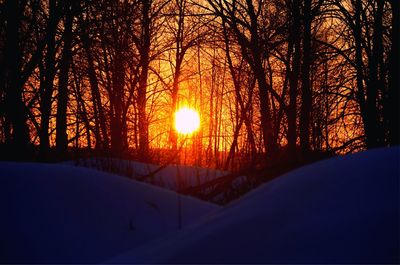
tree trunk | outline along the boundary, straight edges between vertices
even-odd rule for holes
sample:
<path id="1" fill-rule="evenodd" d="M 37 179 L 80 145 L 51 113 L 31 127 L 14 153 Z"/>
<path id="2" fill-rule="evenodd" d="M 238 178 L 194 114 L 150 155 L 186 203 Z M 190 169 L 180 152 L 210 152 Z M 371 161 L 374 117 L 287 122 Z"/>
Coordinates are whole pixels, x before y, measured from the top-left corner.
<path id="1" fill-rule="evenodd" d="M 303 50 L 302 73 L 302 86 L 301 97 L 302 101 L 301 106 L 300 129 L 300 141 L 301 147 L 303 154 L 307 153 L 310 149 L 310 119 L 312 108 L 312 101 L 311 84 L 310 77 L 311 55 L 311 25 L 312 21 L 311 6 L 311 0 L 304 0 L 303 27 Z"/>
<path id="2" fill-rule="evenodd" d="M 123 98 L 124 78 L 125 72 L 123 62 L 122 54 L 120 51 L 116 51 L 116 54 L 113 59 L 112 82 L 112 103 L 113 115 L 111 118 L 111 148 L 114 155 L 118 156 L 122 154 L 123 143 L 122 136 L 123 127 L 122 124 L 122 116 Z M 116 49 L 120 49 L 118 46 Z"/>
<path id="3" fill-rule="evenodd" d="M 50 151 L 49 132 L 49 124 L 50 120 L 52 99 L 54 78 L 56 73 L 56 64 L 55 57 L 56 53 L 55 48 L 55 39 L 56 29 L 58 22 L 58 18 L 56 2 L 55 0 L 49 0 L 49 16 L 46 36 L 46 40 L 47 50 L 45 62 L 45 79 L 42 88 L 40 108 L 41 114 L 40 142 L 40 155 L 42 159 L 46 160 L 48 157 L 48 152 Z"/>
<path id="4" fill-rule="evenodd" d="M 398 103 L 399 105 L 400 93 L 399 95 L 400 85 L 400 76 L 399 72 L 400 66 L 400 1 L 396 0 L 392 0 L 392 33 L 391 38 L 392 42 L 390 58 L 390 63 L 388 101 L 388 105 L 384 107 L 387 108 L 387 115 L 389 135 L 389 143 L 391 146 L 400 145 L 400 113 Z"/>
<path id="5" fill-rule="evenodd" d="M 179 86 L 179 82 L 181 71 L 182 62 L 184 57 L 185 51 L 183 50 L 184 26 L 184 18 L 185 20 L 184 7 L 185 3 L 181 0 L 177 1 L 177 8 L 179 9 L 177 30 L 175 38 L 175 46 L 176 44 L 175 53 L 176 53 L 175 60 L 175 70 L 173 79 L 172 94 L 171 93 L 172 99 L 171 117 L 170 130 L 170 138 L 172 149 L 175 150 L 177 149 L 177 142 L 178 136 L 174 128 L 174 114 L 177 109 L 178 99 Z"/>
<path id="6" fill-rule="evenodd" d="M 377 9 L 374 15 L 373 47 L 371 57 L 369 61 L 369 79 L 367 83 L 367 93 L 366 110 L 368 114 L 366 121 L 366 132 L 367 148 L 375 148 L 384 145 L 384 140 L 382 126 L 379 116 L 378 103 L 378 92 L 380 88 L 381 82 L 379 74 L 379 59 L 382 55 L 383 50 L 382 45 L 382 18 L 384 1 L 377 1 Z"/>
<path id="7" fill-rule="evenodd" d="M 259 92 L 260 104 L 261 123 L 263 140 L 264 140 L 264 146 L 267 156 L 273 155 L 277 150 L 277 146 L 273 132 L 271 116 L 270 109 L 268 94 L 268 85 L 265 78 L 265 73 L 262 65 L 258 65 L 255 69 L 255 73 L 257 80 Z"/>
<path id="8" fill-rule="evenodd" d="M 262 53 L 262 46 L 260 42 L 260 38 L 258 32 L 258 27 L 257 16 L 255 12 L 253 4 L 251 0 L 246 0 L 248 11 L 250 17 L 251 23 L 251 38 L 250 42 L 252 55 L 252 68 L 258 84 L 260 105 L 261 123 L 262 133 L 264 144 L 265 151 L 267 156 L 273 156 L 277 152 L 278 148 L 276 140 L 274 133 L 270 107 L 268 93 L 269 88 L 269 84 L 267 83 L 265 70 L 264 70 L 262 58 L 264 57 Z"/>
<path id="9" fill-rule="evenodd" d="M 84 40 L 84 47 L 87 59 L 88 65 L 88 74 L 91 91 L 93 108 L 94 113 L 95 125 L 96 149 L 101 147 L 106 151 L 109 147 L 109 141 L 107 128 L 106 123 L 106 118 L 102 106 L 101 101 L 101 97 L 99 89 L 98 81 L 96 76 L 96 72 L 94 66 L 94 61 L 90 48 L 89 40 Z M 101 131 L 101 137 L 100 134 L 100 129 Z"/>
<path id="10" fill-rule="evenodd" d="M 23 158 L 26 153 L 29 142 L 29 134 L 26 122 L 27 118 L 25 106 L 22 97 L 22 87 L 23 85 L 20 79 L 20 72 L 22 57 L 19 42 L 19 33 L 21 21 L 21 11 L 24 7 L 19 6 L 19 1 L 15 0 L 9 0 L 4 3 L 5 13 L 5 19 L 7 22 L 5 29 L 5 35 L 6 37 L 4 51 L 4 73 L 2 73 L 4 82 L 4 88 L 5 115 L 6 123 L 10 126 L 5 126 L 6 141 L 10 146 L 11 156 L 15 159 Z"/>
<path id="11" fill-rule="evenodd" d="M 363 53 L 362 44 L 361 15 L 362 7 L 361 0 L 356 0 L 355 13 L 355 25 L 353 31 L 355 44 L 356 66 L 356 73 L 357 89 L 356 94 L 358 103 L 363 121 L 365 134 L 367 134 L 368 129 L 367 128 L 367 117 L 368 113 L 366 112 L 365 101 L 365 96 L 363 80 L 364 80 L 364 75 L 363 70 L 364 68 L 362 56 Z"/>
<path id="12" fill-rule="evenodd" d="M 178 103 L 179 81 L 181 69 L 181 62 L 180 57 L 177 56 L 177 59 L 175 69 L 172 91 L 172 105 L 170 117 L 171 118 L 170 127 L 170 137 L 171 145 L 173 150 L 177 150 L 177 142 L 178 136 L 176 130 L 175 132 L 174 123 L 174 113 L 176 112 L 178 105 Z M 178 50 L 177 48 L 177 53 L 179 53 Z"/>
<path id="13" fill-rule="evenodd" d="M 71 47 L 72 39 L 72 23 L 73 19 L 72 8 L 70 1 L 65 1 L 65 8 L 66 16 L 65 20 L 64 39 L 64 43 L 63 52 L 61 60 L 59 81 L 57 102 L 56 133 L 56 145 L 59 156 L 65 157 L 67 150 L 68 145 L 67 126 L 67 118 L 66 111 L 67 113 L 68 95 L 68 79 L 70 64 L 72 57 Z"/>
<path id="14" fill-rule="evenodd" d="M 293 57 L 291 67 L 291 69 L 288 69 L 289 73 L 289 104 L 287 113 L 288 123 L 288 145 L 290 154 L 294 155 L 296 150 L 297 134 L 297 107 L 298 81 L 299 75 L 301 54 L 300 51 L 300 11 L 299 0 L 293 0 L 292 21 L 290 36 L 289 52 L 292 53 L 292 49 L 294 48 Z M 290 60 L 287 64 L 290 65 Z"/>
<path id="15" fill-rule="evenodd" d="M 150 38 L 151 40 L 150 29 L 150 8 L 151 4 L 150 0 L 144 0 L 142 4 L 142 28 L 140 54 L 140 60 L 141 70 L 139 78 L 138 97 L 138 105 L 139 127 L 139 146 L 140 152 L 144 160 L 149 160 L 149 151 L 148 126 L 148 121 L 146 112 L 147 92 L 147 82 L 149 66 Z"/>

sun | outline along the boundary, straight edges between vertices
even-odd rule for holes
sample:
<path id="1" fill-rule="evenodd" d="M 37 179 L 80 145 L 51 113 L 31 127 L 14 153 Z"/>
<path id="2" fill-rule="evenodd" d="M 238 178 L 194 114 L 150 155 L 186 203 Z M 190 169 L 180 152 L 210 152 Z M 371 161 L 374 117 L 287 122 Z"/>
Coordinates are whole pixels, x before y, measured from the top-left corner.
<path id="1" fill-rule="evenodd" d="M 175 112 L 175 127 L 178 132 L 182 134 L 188 134 L 192 133 L 197 130 L 200 126 L 200 120 L 198 112 L 192 109 L 185 107 L 181 108 Z"/>

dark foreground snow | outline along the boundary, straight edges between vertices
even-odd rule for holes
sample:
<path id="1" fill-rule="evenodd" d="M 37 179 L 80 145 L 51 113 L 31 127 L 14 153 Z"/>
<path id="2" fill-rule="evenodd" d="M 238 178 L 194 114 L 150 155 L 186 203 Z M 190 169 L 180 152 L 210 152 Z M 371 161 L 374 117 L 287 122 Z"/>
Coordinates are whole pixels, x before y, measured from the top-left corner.
<path id="1" fill-rule="evenodd" d="M 175 193 L 117 176 L 89 169 L 63 165 L 59 165 L 0 162 L 0 263 L 86 263 L 101 262 L 155 238 L 178 230 L 178 198 Z M 220 207 L 188 197 L 181 196 L 182 227 L 184 227 L 198 220 L 204 215 Z"/>
<path id="2" fill-rule="evenodd" d="M 309 165 L 294 171 L 266 184 L 213 215 L 208 219 L 177 234 L 149 243 L 118 256 L 106 262 L 129 263 L 295 263 L 399 263 L 399 178 L 400 148 L 392 148 L 369 151 L 344 157 L 339 157 Z"/>
<path id="3" fill-rule="evenodd" d="M 182 196 L 182 230 L 178 230 L 178 198 L 175 193 L 117 176 L 93 170 L 65 165 L 27 164 L 0 162 L 0 263 L 108 263 L 112 262 L 121 263 L 399 263 L 399 204 L 400 148 L 376 150 L 319 162 L 291 172 L 264 185 L 224 208 Z"/>

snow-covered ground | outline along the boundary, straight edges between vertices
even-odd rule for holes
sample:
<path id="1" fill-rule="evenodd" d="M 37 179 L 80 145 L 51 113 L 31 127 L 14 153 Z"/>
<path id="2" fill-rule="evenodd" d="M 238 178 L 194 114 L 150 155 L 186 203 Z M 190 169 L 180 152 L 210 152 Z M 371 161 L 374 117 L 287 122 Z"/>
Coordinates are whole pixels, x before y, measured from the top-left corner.
<path id="1" fill-rule="evenodd" d="M 82 166 L 101 170 L 110 171 L 135 179 L 139 179 L 152 184 L 172 190 L 185 189 L 185 188 L 194 187 L 223 176 L 229 174 L 229 172 L 207 168 L 196 167 L 194 166 L 176 165 L 174 164 L 163 166 L 148 164 L 140 162 L 109 158 L 92 158 L 90 159 L 83 159 L 75 161 L 62 162 L 65 164 Z M 180 182 L 181 187 L 178 187 L 178 182 Z M 243 177 L 238 182 L 242 181 Z"/>
<path id="2" fill-rule="evenodd" d="M 400 148 L 375 150 L 347 156 L 334 158 L 303 167 L 276 179 L 262 186 L 204 220 L 176 234 L 143 245 L 107 261 L 119 263 L 220 263 L 346 263 L 400 263 L 399 222 L 399 204 Z"/>
<path id="3" fill-rule="evenodd" d="M 178 230 L 179 224 L 179 211 L 183 228 L 199 220 L 205 215 L 219 208 L 218 206 L 184 196 L 178 197 L 176 193 L 121 177 L 86 168 L 75 167 L 68 165 L 60 165 L 0 162 L 0 263 L 86 263 L 101 262 L 150 240 Z"/>
<path id="4" fill-rule="evenodd" d="M 322 161 L 296 170 L 267 183 L 224 208 L 181 195 L 182 230 L 178 230 L 179 222 L 179 200 L 176 193 L 121 177 L 90 169 L 63 165 L 7 163 L 0 161 L 0 247 L 0 263 L 158 263 L 399 263 L 399 204 L 400 148 L 390 148 L 371 151 Z"/>
<path id="5" fill-rule="evenodd" d="M 242 192 L 243 186 L 248 188 L 248 180 L 247 176 L 232 176 L 230 172 L 208 168 L 203 168 L 194 166 L 178 165 L 174 164 L 166 165 L 162 165 L 148 164 L 140 162 L 111 158 L 98 157 L 94 158 L 88 158 L 75 161 L 70 161 L 62 162 L 62 164 L 80 166 L 92 168 L 124 176 L 174 191 L 179 191 L 183 193 L 187 192 L 192 188 L 205 184 L 206 185 L 213 181 L 224 181 L 228 178 L 234 177 L 234 179 L 229 179 L 230 188 L 213 195 L 213 197 L 208 199 L 212 202 L 220 204 L 226 201 L 227 195 L 223 192 L 233 193 Z M 214 190 L 203 186 L 203 188 L 200 193 L 207 194 Z"/>

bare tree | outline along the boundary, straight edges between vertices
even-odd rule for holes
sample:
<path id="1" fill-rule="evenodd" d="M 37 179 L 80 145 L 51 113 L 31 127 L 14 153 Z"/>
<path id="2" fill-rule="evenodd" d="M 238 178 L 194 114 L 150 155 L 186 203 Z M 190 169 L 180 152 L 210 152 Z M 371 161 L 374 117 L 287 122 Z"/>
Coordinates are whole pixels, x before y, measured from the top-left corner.
<path id="1" fill-rule="evenodd" d="M 68 145 L 67 124 L 67 117 L 68 91 L 68 83 L 70 70 L 70 66 L 72 59 L 72 50 L 73 28 L 72 30 L 75 9 L 75 5 L 70 1 L 65 1 L 63 6 L 64 16 L 64 29 L 63 36 L 64 42 L 62 55 L 60 65 L 60 73 L 58 85 L 57 106 L 57 110 L 56 139 L 56 144 L 59 155 L 62 157 L 66 155 Z"/>

